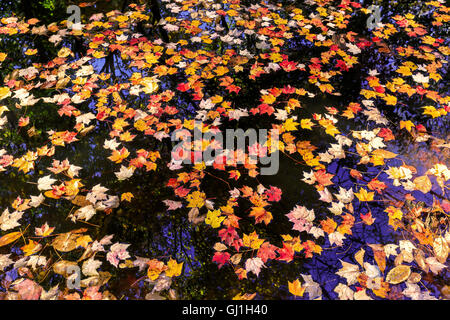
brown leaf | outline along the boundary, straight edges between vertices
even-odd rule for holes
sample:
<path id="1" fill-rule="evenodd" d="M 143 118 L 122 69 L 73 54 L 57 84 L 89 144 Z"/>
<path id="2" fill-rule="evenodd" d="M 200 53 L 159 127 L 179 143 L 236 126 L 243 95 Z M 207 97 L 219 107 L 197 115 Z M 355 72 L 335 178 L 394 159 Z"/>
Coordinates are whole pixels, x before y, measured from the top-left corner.
<path id="1" fill-rule="evenodd" d="M 217 242 L 214 246 L 213 248 L 217 251 L 221 252 L 222 251 L 226 250 L 227 248 L 227 246 L 220 242 Z"/>
<path id="2" fill-rule="evenodd" d="M 433 250 L 436 257 L 439 262 L 444 263 L 445 263 L 448 257 L 449 253 L 449 247 L 445 239 L 441 236 L 441 237 L 436 238 L 433 243 Z"/>
<path id="3" fill-rule="evenodd" d="M 362 267 L 364 263 L 364 257 L 365 251 L 362 247 L 354 256 L 355 259 Z"/>
<path id="4" fill-rule="evenodd" d="M 398 284 L 406 280 L 407 280 L 411 273 L 411 270 L 409 266 L 403 265 L 399 265 L 390 270 L 386 277 L 386 282 L 393 284 Z"/>
<path id="5" fill-rule="evenodd" d="M 92 125 L 90 126 L 89 126 L 81 130 L 79 133 L 81 136 L 84 136 L 96 128 L 94 127 L 96 126 Z"/>
<path id="6" fill-rule="evenodd" d="M 81 236 L 80 235 L 69 232 L 60 235 L 55 238 L 52 243 L 52 246 L 59 251 L 64 252 L 68 252 L 74 250 L 77 246 L 76 239 Z"/>
<path id="7" fill-rule="evenodd" d="M 243 254 L 237 253 L 239 254 L 234 254 L 230 259 L 233 264 L 236 265 L 241 261 L 242 255 Z"/>
<path id="8" fill-rule="evenodd" d="M 381 157 L 385 159 L 389 159 L 394 158 L 398 155 L 394 153 L 383 149 L 377 149 L 372 152 L 373 155 Z"/>
<path id="9" fill-rule="evenodd" d="M 71 79 L 68 77 L 60 79 L 59 79 L 56 84 L 56 89 L 60 89 L 65 88 Z"/>
<path id="10" fill-rule="evenodd" d="M 100 271 L 98 276 L 92 276 L 84 279 L 80 282 L 80 286 L 82 287 L 101 286 L 102 286 L 107 283 L 110 279 L 112 275 L 108 272 L 104 272 Z"/>
<path id="11" fill-rule="evenodd" d="M 350 175 L 355 178 L 360 180 L 364 179 L 363 178 L 362 174 L 358 171 L 354 169 L 351 169 L 350 171 Z"/>
<path id="12" fill-rule="evenodd" d="M 384 249 L 381 245 L 371 244 L 373 245 L 369 245 L 372 249 L 374 253 L 374 257 L 377 264 L 380 270 L 383 274 L 386 267 L 386 255 Z"/>
<path id="13" fill-rule="evenodd" d="M 415 185 L 416 190 L 422 191 L 423 193 L 427 193 L 431 190 L 432 186 L 431 182 L 427 175 L 423 175 L 425 176 L 418 177 L 413 180 L 413 182 Z"/>
<path id="14" fill-rule="evenodd" d="M 83 254 L 77 261 L 78 262 L 79 262 L 86 259 L 90 258 L 95 252 L 92 249 L 92 243 L 90 243 L 87 247 Z"/>
<path id="15" fill-rule="evenodd" d="M 92 205 L 92 203 L 90 201 L 86 200 L 86 196 L 78 195 L 71 201 L 74 205 L 82 207 L 90 205 Z"/>
<path id="16" fill-rule="evenodd" d="M 417 264 L 420 268 L 426 272 L 428 272 L 428 267 L 425 261 L 425 259 L 424 254 L 422 250 L 418 249 L 419 250 L 416 250 L 414 259 Z"/>
<path id="17" fill-rule="evenodd" d="M 413 272 L 413 274 L 412 272 L 408 279 L 408 282 L 413 283 L 418 283 L 421 279 L 421 275 L 417 273 Z"/>
<path id="18" fill-rule="evenodd" d="M 53 271 L 57 274 L 59 274 L 65 277 L 66 278 L 72 274 L 70 274 L 68 272 L 68 268 L 71 267 L 78 267 L 78 264 L 75 262 L 64 260 L 60 260 L 53 265 Z"/>

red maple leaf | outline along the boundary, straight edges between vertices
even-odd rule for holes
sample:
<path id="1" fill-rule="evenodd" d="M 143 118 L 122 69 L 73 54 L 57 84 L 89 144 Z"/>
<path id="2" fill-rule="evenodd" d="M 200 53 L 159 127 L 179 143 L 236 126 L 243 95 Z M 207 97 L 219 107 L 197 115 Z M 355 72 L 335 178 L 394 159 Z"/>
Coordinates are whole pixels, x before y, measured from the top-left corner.
<path id="1" fill-rule="evenodd" d="M 283 248 L 278 248 L 279 257 L 276 259 L 279 260 L 289 262 L 293 260 L 294 255 L 294 251 L 291 245 L 289 244 L 283 243 Z"/>
<path id="2" fill-rule="evenodd" d="M 182 187 L 178 187 L 180 188 L 175 189 L 174 193 L 178 196 L 182 198 L 186 196 L 190 191 L 191 189 L 186 188 Z"/>
<path id="3" fill-rule="evenodd" d="M 380 133 L 379 131 L 378 136 L 384 138 L 385 142 L 386 141 L 394 140 L 395 138 L 391 130 L 387 128 L 381 128 Z"/>
<path id="4" fill-rule="evenodd" d="M 269 201 L 273 201 L 277 202 L 281 200 L 282 190 L 279 188 L 272 186 L 271 185 L 270 189 L 265 191 L 266 196 L 267 196 Z"/>
<path id="5" fill-rule="evenodd" d="M 375 190 L 379 193 L 380 193 L 386 188 L 387 188 L 386 184 L 376 179 L 372 179 L 368 184 L 369 189 L 374 190 Z"/>
<path id="6" fill-rule="evenodd" d="M 314 171 L 314 175 L 317 181 L 320 185 L 325 186 L 331 185 L 334 183 L 330 180 L 334 177 L 334 175 L 327 173 L 326 170 L 322 169 L 315 172 Z"/>
<path id="7" fill-rule="evenodd" d="M 257 255 L 265 264 L 267 261 L 267 260 L 276 258 L 276 251 L 277 247 L 273 245 L 268 242 L 264 242 L 259 249 L 257 253 Z"/>
<path id="8" fill-rule="evenodd" d="M 177 90 L 184 92 L 185 92 L 190 89 L 190 87 L 189 83 L 180 83 L 179 85 L 178 83 Z"/>
<path id="9" fill-rule="evenodd" d="M 219 269 L 228 262 L 230 258 L 230 254 L 227 252 L 215 252 L 212 261 L 218 263 L 218 267 Z"/>

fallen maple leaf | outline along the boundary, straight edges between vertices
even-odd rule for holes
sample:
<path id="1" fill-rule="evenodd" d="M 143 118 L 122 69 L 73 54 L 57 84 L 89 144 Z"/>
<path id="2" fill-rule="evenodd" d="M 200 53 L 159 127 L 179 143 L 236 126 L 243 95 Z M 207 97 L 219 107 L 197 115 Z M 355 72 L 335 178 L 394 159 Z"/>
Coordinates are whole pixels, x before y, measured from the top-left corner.
<path id="1" fill-rule="evenodd" d="M 288 280 L 288 288 L 290 293 L 294 295 L 302 297 L 305 291 L 305 288 L 301 286 L 299 279 L 297 279 L 292 282 L 289 282 Z"/>

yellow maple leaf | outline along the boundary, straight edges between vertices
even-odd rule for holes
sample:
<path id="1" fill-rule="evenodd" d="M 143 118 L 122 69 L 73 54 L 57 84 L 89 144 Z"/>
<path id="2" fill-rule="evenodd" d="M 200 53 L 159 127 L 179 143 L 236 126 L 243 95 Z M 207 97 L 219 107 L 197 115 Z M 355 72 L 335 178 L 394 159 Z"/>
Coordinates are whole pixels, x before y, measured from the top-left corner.
<path id="1" fill-rule="evenodd" d="M 29 240 L 28 244 L 20 248 L 25 254 L 25 256 L 28 256 L 33 254 L 40 250 L 42 246 L 38 242 L 31 240 Z"/>
<path id="2" fill-rule="evenodd" d="M 364 188 L 360 188 L 359 192 L 354 195 L 361 201 L 372 201 L 374 197 L 374 192 L 369 192 L 365 189 Z"/>
<path id="3" fill-rule="evenodd" d="M 146 53 L 144 56 L 147 63 L 152 64 L 156 64 L 158 61 L 158 57 L 152 53 Z"/>
<path id="4" fill-rule="evenodd" d="M 301 286 L 301 284 L 299 280 L 297 278 L 295 281 L 291 282 L 288 281 L 288 284 L 289 292 L 294 295 L 302 297 L 306 288 Z"/>
<path id="5" fill-rule="evenodd" d="M 189 207 L 197 207 L 199 208 L 203 206 L 204 205 L 206 196 L 205 193 L 197 191 L 194 191 L 186 197 L 186 200 L 190 203 L 186 206 Z"/>
<path id="6" fill-rule="evenodd" d="M 113 149 L 112 155 L 107 158 L 116 163 L 121 163 L 124 159 L 128 157 L 130 153 L 129 152 L 124 146 L 120 151 L 114 150 Z"/>
<path id="7" fill-rule="evenodd" d="M 69 56 L 71 54 L 73 54 L 71 50 L 69 48 L 65 47 L 64 47 L 60 49 L 58 53 L 58 57 L 62 57 L 63 58 Z"/>
<path id="8" fill-rule="evenodd" d="M 405 66 L 403 66 L 399 67 L 396 71 L 398 73 L 402 74 L 404 76 L 411 76 L 412 74 L 411 69 L 409 67 Z"/>
<path id="9" fill-rule="evenodd" d="M 129 125 L 129 124 L 125 119 L 121 118 L 116 118 L 112 126 L 112 128 L 119 131 L 123 131 L 123 128 Z"/>
<path id="10" fill-rule="evenodd" d="M 220 66 L 213 71 L 219 76 L 221 76 L 229 72 L 229 69 L 223 66 Z"/>
<path id="11" fill-rule="evenodd" d="M 181 273 L 183 265 L 183 262 L 179 263 L 177 263 L 177 261 L 173 259 L 170 259 L 167 264 L 167 269 L 165 272 L 166 276 L 171 277 L 179 276 Z"/>
<path id="12" fill-rule="evenodd" d="M 158 90 L 159 88 L 158 81 L 156 78 L 152 77 L 153 78 L 147 77 L 146 77 L 142 79 L 141 83 L 140 83 L 143 87 L 142 91 L 145 93 L 150 94 Z"/>
<path id="13" fill-rule="evenodd" d="M 409 120 L 407 121 L 400 121 L 400 129 L 406 128 L 409 131 L 411 131 L 411 128 L 416 126 L 414 124 L 414 123 Z"/>
<path id="14" fill-rule="evenodd" d="M 243 239 L 243 245 L 247 247 L 249 247 L 253 249 L 259 249 L 262 244 L 264 243 L 264 239 L 259 239 L 259 237 L 255 231 L 254 232 L 248 235 L 246 234 L 244 234 Z"/>
<path id="15" fill-rule="evenodd" d="M 201 161 L 203 162 L 194 165 L 194 168 L 199 171 L 202 171 L 206 169 L 206 165 L 205 162 Z"/>
<path id="16" fill-rule="evenodd" d="M 92 57 L 93 56 L 98 59 L 105 57 L 107 55 L 102 51 L 95 51 L 92 53 Z"/>
<path id="17" fill-rule="evenodd" d="M 384 159 L 383 157 L 374 155 L 370 158 L 370 162 L 373 163 L 374 166 L 384 165 L 385 164 Z"/>
<path id="18" fill-rule="evenodd" d="M 124 22 L 128 20 L 128 16 L 122 15 L 120 15 L 116 17 L 116 21 L 120 22 Z"/>
<path id="19" fill-rule="evenodd" d="M 38 50 L 36 49 L 28 49 L 25 51 L 25 55 L 30 55 L 28 56 L 34 55 L 36 54 Z"/>
<path id="20" fill-rule="evenodd" d="M 381 157 L 385 159 L 391 159 L 396 157 L 398 155 L 394 153 L 383 149 L 377 149 L 372 152 L 373 155 Z"/>
<path id="21" fill-rule="evenodd" d="M 89 235 L 86 235 L 79 237 L 76 239 L 76 243 L 77 247 L 80 246 L 84 248 L 87 248 L 88 244 L 93 241 L 91 237 Z"/>
<path id="22" fill-rule="evenodd" d="M 391 95 L 389 95 L 389 94 L 385 96 L 384 100 L 385 100 L 387 105 L 396 105 L 397 103 L 397 98 L 395 96 Z"/>
<path id="23" fill-rule="evenodd" d="M 130 202 L 131 200 L 134 196 L 131 192 L 125 192 L 127 193 L 123 193 L 121 196 L 121 201 L 126 201 Z"/>
<path id="24" fill-rule="evenodd" d="M 262 102 L 266 104 L 270 104 L 269 105 L 275 102 L 276 101 L 276 97 L 275 97 L 271 94 L 267 94 L 269 95 L 263 95 L 262 98 Z"/>
<path id="25" fill-rule="evenodd" d="M 436 109 L 435 107 L 431 106 L 424 106 L 426 107 L 422 107 L 426 110 L 422 113 L 425 115 L 429 115 L 433 118 L 439 117 L 442 115 L 446 115 L 447 113 L 444 108 L 440 109 Z"/>
<path id="26" fill-rule="evenodd" d="M 128 131 L 124 132 L 124 133 L 120 135 L 120 140 L 123 141 L 128 142 L 133 140 L 135 136 L 136 135 L 130 135 L 132 134 Z"/>
<path id="27" fill-rule="evenodd" d="M 225 217 L 226 216 L 221 216 L 221 214 L 220 210 L 216 210 L 212 211 L 209 210 L 206 217 L 205 222 L 207 224 L 212 226 L 210 227 L 216 228 L 220 227 L 221 223 L 224 221 Z"/>
<path id="28" fill-rule="evenodd" d="M 300 123 L 302 129 L 307 129 L 312 130 L 312 126 L 314 126 L 314 123 L 310 120 L 312 119 L 302 119 Z"/>
<path id="29" fill-rule="evenodd" d="M 210 99 L 213 104 L 217 104 L 222 102 L 223 101 L 223 97 L 218 95 L 216 95 L 210 98 Z"/>
<path id="30" fill-rule="evenodd" d="M 281 54 L 275 52 L 270 54 L 270 59 L 275 63 L 282 62 L 283 60 L 283 56 L 282 58 Z"/>
<path id="31" fill-rule="evenodd" d="M 360 93 L 367 99 L 374 98 L 376 98 L 376 93 L 375 91 L 365 90 L 367 89 L 362 89 Z"/>
<path id="32" fill-rule="evenodd" d="M 145 121 L 141 119 L 139 120 L 134 123 L 134 127 L 139 131 L 144 131 L 148 129 L 149 127 Z"/>
<path id="33" fill-rule="evenodd" d="M 403 213 L 400 209 L 393 206 L 389 206 L 389 207 L 384 210 L 384 211 L 388 213 L 388 217 L 391 219 L 396 219 L 401 220 L 403 217 Z"/>
<path id="34" fill-rule="evenodd" d="M 283 128 L 287 131 L 292 131 L 297 130 L 297 125 L 298 127 L 299 123 L 294 121 L 292 118 L 288 118 L 283 125 Z"/>
<path id="35" fill-rule="evenodd" d="M 1 100 L 10 96 L 11 94 L 9 87 L 0 87 L 0 100 Z"/>
<path id="36" fill-rule="evenodd" d="M 331 84 L 327 83 L 328 84 L 321 84 L 320 83 L 319 88 L 322 92 L 326 92 L 330 93 L 333 92 L 334 88 Z"/>
<path id="37" fill-rule="evenodd" d="M 334 137 L 335 135 L 340 133 L 340 131 L 336 128 L 331 120 L 327 119 L 320 119 L 319 122 L 319 124 L 325 128 L 325 132 L 330 135 Z"/>
<path id="38" fill-rule="evenodd" d="M 34 168 L 34 162 L 32 161 L 27 161 L 24 157 L 20 157 L 22 158 L 15 159 L 13 164 L 12 165 L 13 167 L 17 167 L 19 171 L 23 171 L 24 173 L 28 173 L 30 170 Z"/>

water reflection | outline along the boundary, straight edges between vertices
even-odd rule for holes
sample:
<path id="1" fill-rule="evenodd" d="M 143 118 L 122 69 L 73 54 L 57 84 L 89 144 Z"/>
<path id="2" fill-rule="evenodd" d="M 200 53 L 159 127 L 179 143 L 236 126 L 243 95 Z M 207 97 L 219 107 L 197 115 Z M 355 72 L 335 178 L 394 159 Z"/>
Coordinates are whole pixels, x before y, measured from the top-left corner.
<path id="1" fill-rule="evenodd" d="M 117 166 L 106 158 L 111 154 L 102 146 L 110 130 L 108 124 L 100 124 L 75 144 L 59 149 L 54 158 L 61 161 L 65 159 L 81 167 L 80 178 L 92 186 L 100 184 L 118 195 L 129 191 L 135 196 L 131 202 L 121 202 L 120 206 L 111 213 L 98 213 L 88 222 L 92 237 L 98 239 L 111 234 L 115 234 L 115 241 L 131 244 L 129 251 L 134 256 L 160 259 L 171 257 L 184 262 L 183 275 L 175 280 L 172 286 L 181 299 L 205 299 L 230 298 L 241 292 L 258 292 L 257 298 L 274 299 L 292 299 L 286 286 L 286 279 L 296 279 L 301 274 L 309 274 L 320 284 L 325 298 L 335 299 L 337 294 L 333 291 L 339 279 L 335 274 L 340 259 L 350 259 L 361 245 L 369 243 L 392 243 L 400 236 L 387 226 L 388 218 L 382 204 L 371 206 L 372 215 L 377 219 L 371 227 L 361 223 L 355 225 L 352 234 L 338 250 L 324 250 L 323 254 L 310 259 L 296 259 L 290 263 L 270 261 L 258 278 L 250 276 L 248 280 L 239 281 L 231 268 L 218 269 L 216 264 L 211 261 L 213 253 L 212 245 L 218 241 L 217 234 L 204 224 L 192 225 L 188 220 L 186 209 L 170 212 L 162 201 L 173 197 L 172 190 L 164 185 L 172 174 L 162 161 L 154 171 L 137 170 L 133 177 L 123 182 L 118 182 L 114 174 Z M 255 230 L 273 244 L 281 245 L 280 234 L 289 234 L 292 230 L 292 225 L 284 215 L 298 204 L 314 210 L 318 216 L 325 217 L 330 214 L 319 199 L 316 189 L 300 180 L 304 172 L 310 169 L 282 154 L 279 174 L 272 176 L 263 176 L 258 181 L 265 185 L 275 185 L 283 190 L 282 201 L 273 205 L 271 210 L 277 222 L 266 226 L 244 224 L 242 232 L 249 233 Z M 376 66 L 380 72 L 392 70 L 394 61 L 392 57 L 368 52 L 361 55 L 361 65 L 342 76 L 339 90 L 343 95 L 335 98 L 325 94 L 318 94 L 313 98 L 304 98 L 299 117 L 309 117 L 314 113 L 323 113 L 327 111 L 326 107 L 343 107 L 352 102 L 360 102 L 360 89 L 368 85 L 362 76 L 368 73 L 367 65 Z M 438 162 L 449 163 L 448 148 L 437 148 L 431 144 L 417 146 L 411 134 L 394 129 L 397 139 L 389 144 L 389 150 L 401 155 L 398 161 L 404 160 L 422 173 Z M 49 221 L 60 233 L 87 226 L 82 222 L 73 223 L 66 217 L 75 208 L 69 201 L 50 201 L 23 218 L 22 225 L 36 228 Z M 119 299 L 138 299 L 151 292 L 152 286 L 136 268 L 119 270 L 112 268 L 105 269 L 115 276 L 107 285 L 107 289 Z M 288 74 L 283 73 L 263 77 L 254 83 L 246 83 L 239 98 L 234 101 L 250 109 L 256 105 L 260 88 L 281 87 L 294 81 L 297 87 L 311 88 L 306 72 L 296 72 Z M 29 184 L 43 173 L 31 171 L 28 175 L 19 175 L 9 169 L 0 176 L 0 207 L 5 208 L 19 195 L 36 194 L 35 185 Z M 108 70 L 112 75 L 111 81 L 126 81 L 132 73 L 116 53 L 97 61 L 93 65 L 97 73 Z M 345 168 L 354 168 L 358 158 L 349 155 L 345 159 L 335 160 L 328 166 L 328 171 L 335 176 L 334 183 L 348 189 L 355 184 Z M 422 104 L 418 101 L 411 101 L 410 105 L 391 109 L 381 108 L 387 118 L 393 123 L 413 117 L 421 119 L 420 108 Z M 142 135 L 133 141 L 133 151 L 144 148 L 160 151 L 163 157 L 167 158 L 172 147 L 168 144 L 154 142 Z M 228 192 L 217 179 L 206 177 L 202 182 L 202 189 L 208 194 L 213 194 L 216 199 L 223 199 Z M 289 45 L 297 50 L 296 59 L 307 61 L 317 53 L 304 42 L 293 39 Z M 328 134 L 313 132 L 302 132 L 301 138 L 322 149 L 331 141 Z M 342 135 L 348 135 L 353 130 L 363 130 L 368 127 L 363 117 L 357 117 L 339 124 Z M 7 147 L 15 153 L 25 153 L 27 147 L 39 145 L 44 139 L 40 134 L 33 138 L 21 136 L 27 143 L 17 144 L 13 141 Z M 51 129 L 67 129 L 59 118 L 41 117 L 35 124 L 36 128 Z M 195 114 L 194 103 L 188 96 L 181 96 L 176 104 L 181 107 L 186 106 L 178 117 L 191 118 Z M 448 124 L 441 120 L 436 120 L 428 126 L 435 129 L 435 136 L 448 141 Z M 123 91 L 122 99 L 129 105 L 144 106 L 147 101 Z M 46 288 L 57 284 L 63 279 L 58 274 L 40 278 Z M 180 82 L 176 75 L 166 78 L 160 85 L 163 90 L 173 88 Z M 74 260 L 82 254 L 82 249 L 76 249 L 65 257 Z M 42 103 L 36 106 L 36 114 L 43 113 L 51 105 Z M 84 111 L 95 110 L 95 101 L 79 106 Z M 239 124 L 244 129 L 256 125 L 252 121 L 243 119 Z M 254 187 L 259 183 L 255 180 L 244 177 L 242 183 Z M 51 167 L 51 159 L 42 158 L 39 168 Z M 247 207 L 242 205 L 237 214 L 245 220 Z M 360 205 L 355 212 L 364 214 L 368 212 L 367 207 Z M 5 275 L 15 280 L 17 274 L 15 270 Z M 8 253 L 9 248 L 0 248 L 0 253 Z M 213 94 L 217 87 L 206 88 Z M 386 182 L 386 175 L 380 175 L 381 180 Z M 441 191 L 433 190 L 435 197 Z M 431 195 L 423 201 L 432 201 Z M 302 239 L 308 239 L 308 235 L 302 234 Z M 330 245 L 321 240 L 325 248 Z M 262 119 L 260 126 L 267 125 Z M 232 126 L 225 122 L 222 127 Z"/>

